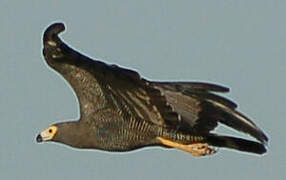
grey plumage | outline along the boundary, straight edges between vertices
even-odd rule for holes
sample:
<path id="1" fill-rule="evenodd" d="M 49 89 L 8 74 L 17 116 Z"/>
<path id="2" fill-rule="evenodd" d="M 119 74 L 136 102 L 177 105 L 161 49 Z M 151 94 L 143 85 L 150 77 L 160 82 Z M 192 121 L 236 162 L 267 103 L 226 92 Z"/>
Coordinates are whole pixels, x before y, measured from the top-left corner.
<path id="1" fill-rule="evenodd" d="M 266 151 L 264 144 L 268 140 L 265 134 L 248 118 L 236 110 L 237 105 L 233 102 L 216 94 L 230 91 L 225 87 L 208 83 L 194 82 L 157 82 L 148 80 L 143 78 L 135 71 L 120 67 L 116 65 L 109 65 L 97 60 L 93 60 L 72 49 L 59 38 L 58 34 L 64 30 L 64 25 L 60 23 L 52 24 L 45 32 L 43 40 L 44 44 L 43 54 L 48 65 L 62 75 L 70 84 L 74 90 L 79 100 L 80 108 L 80 120 L 66 123 L 58 123 L 52 126 L 57 132 L 53 134 L 49 140 L 64 143 L 74 147 L 83 148 L 92 148 L 113 151 L 127 151 L 147 146 L 181 147 L 188 148 L 184 145 L 199 143 L 205 143 L 213 146 L 224 147 L 261 154 Z M 256 138 L 260 142 L 255 142 L 238 138 L 217 135 L 210 133 L 218 124 L 219 122 L 235 129 L 246 133 Z M 40 135 L 38 140 L 41 141 Z"/>

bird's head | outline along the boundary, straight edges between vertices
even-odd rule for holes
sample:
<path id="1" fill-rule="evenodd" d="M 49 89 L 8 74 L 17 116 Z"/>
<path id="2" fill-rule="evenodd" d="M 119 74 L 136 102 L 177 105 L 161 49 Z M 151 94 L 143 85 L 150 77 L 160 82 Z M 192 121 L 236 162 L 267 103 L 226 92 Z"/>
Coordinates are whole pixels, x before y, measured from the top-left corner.
<path id="1" fill-rule="evenodd" d="M 36 140 L 38 143 L 48 141 L 54 141 L 55 138 L 57 134 L 59 129 L 58 126 L 54 125 L 52 125 L 46 129 L 39 134 L 37 135 Z"/>
<path id="2" fill-rule="evenodd" d="M 43 142 L 49 141 L 60 142 L 67 144 L 68 144 L 66 141 L 70 142 L 71 141 L 77 137 L 80 132 L 79 123 L 76 121 L 68 121 L 66 122 L 62 122 L 51 125 L 47 128 L 37 135 L 36 140 L 38 143 Z"/>
<path id="3" fill-rule="evenodd" d="M 38 143 L 45 142 L 50 142 L 48 141 L 56 142 L 79 148 L 87 148 L 91 146 L 87 137 L 89 136 L 89 132 L 87 127 L 83 126 L 79 121 L 69 121 L 67 122 L 63 122 L 55 124 L 52 125 L 47 128 L 37 135 L 36 140 Z"/>

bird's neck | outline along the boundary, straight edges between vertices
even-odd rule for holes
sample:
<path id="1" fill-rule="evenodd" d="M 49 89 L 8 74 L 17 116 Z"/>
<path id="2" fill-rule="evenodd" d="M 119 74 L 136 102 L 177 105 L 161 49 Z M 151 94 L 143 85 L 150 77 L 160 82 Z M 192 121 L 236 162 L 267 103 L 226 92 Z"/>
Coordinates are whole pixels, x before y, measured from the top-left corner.
<path id="1" fill-rule="evenodd" d="M 73 147 L 80 148 L 91 148 L 96 145 L 95 144 L 94 142 L 91 142 L 90 138 L 87 138 L 91 135 L 89 133 L 93 131 L 89 131 L 90 126 L 89 128 L 85 123 L 81 123 L 78 121 L 69 121 L 71 122 L 66 122 L 58 124 L 57 123 L 58 128 L 59 128 L 57 137 L 55 137 L 54 141 L 63 143 Z"/>

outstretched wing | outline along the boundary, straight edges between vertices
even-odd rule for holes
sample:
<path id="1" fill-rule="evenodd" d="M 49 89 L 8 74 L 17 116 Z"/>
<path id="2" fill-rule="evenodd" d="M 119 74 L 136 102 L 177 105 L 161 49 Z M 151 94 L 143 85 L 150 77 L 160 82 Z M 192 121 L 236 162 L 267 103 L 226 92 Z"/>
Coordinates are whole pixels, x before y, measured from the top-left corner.
<path id="1" fill-rule="evenodd" d="M 48 64 L 62 75 L 71 85 L 75 91 L 80 103 L 81 118 L 86 119 L 101 109 L 110 108 L 116 111 L 118 115 L 122 119 L 135 118 L 133 119 L 148 121 L 155 124 L 191 133 L 207 133 L 216 127 L 218 122 L 220 122 L 240 131 L 250 134 L 262 142 L 266 142 L 267 138 L 259 128 L 250 120 L 236 110 L 236 104 L 224 98 L 212 93 L 213 92 L 227 92 L 228 88 L 216 85 L 205 83 L 177 82 L 153 82 L 142 79 L 137 72 L 114 65 L 108 65 L 102 62 L 91 59 L 75 51 L 59 39 L 58 34 L 64 30 L 64 24 L 58 23 L 50 26 L 44 33 L 44 48 L 43 53 Z"/>
<path id="2" fill-rule="evenodd" d="M 162 126 L 176 126 L 179 120 L 179 116 L 166 101 L 160 90 L 153 88 L 150 84 L 150 82 L 140 77 L 137 72 L 114 65 L 108 65 L 104 63 L 87 57 L 74 50 L 64 43 L 57 35 L 65 29 L 64 25 L 59 22 L 48 27 L 44 34 L 44 48 L 43 53 L 48 65 L 58 72 L 67 80 L 74 90 L 78 98 L 80 105 L 81 119 L 86 119 L 98 111 L 106 108 L 113 109 L 117 113 L 119 117 L 128 119 L 133 118 L 138 120 L 143 119 Z"/>

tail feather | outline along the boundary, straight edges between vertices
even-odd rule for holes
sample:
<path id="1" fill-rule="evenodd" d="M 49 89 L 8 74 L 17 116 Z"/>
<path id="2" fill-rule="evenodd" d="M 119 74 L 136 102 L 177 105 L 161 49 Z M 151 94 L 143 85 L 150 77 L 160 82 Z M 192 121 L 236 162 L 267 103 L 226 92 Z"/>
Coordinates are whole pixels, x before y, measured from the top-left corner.
<path id="1" fill-rule="evenodd" d="M 208 135 L 206 139 L 207 143 L 210 145 L 218 147 L 222 147 L 229 148 L 241 151 L 259 154 L 262 154 L 266 152 L 267 150 L 263 144 L 256 142 L 243 139 L 239 138 L 226 136 L 212 135 Z"/>

